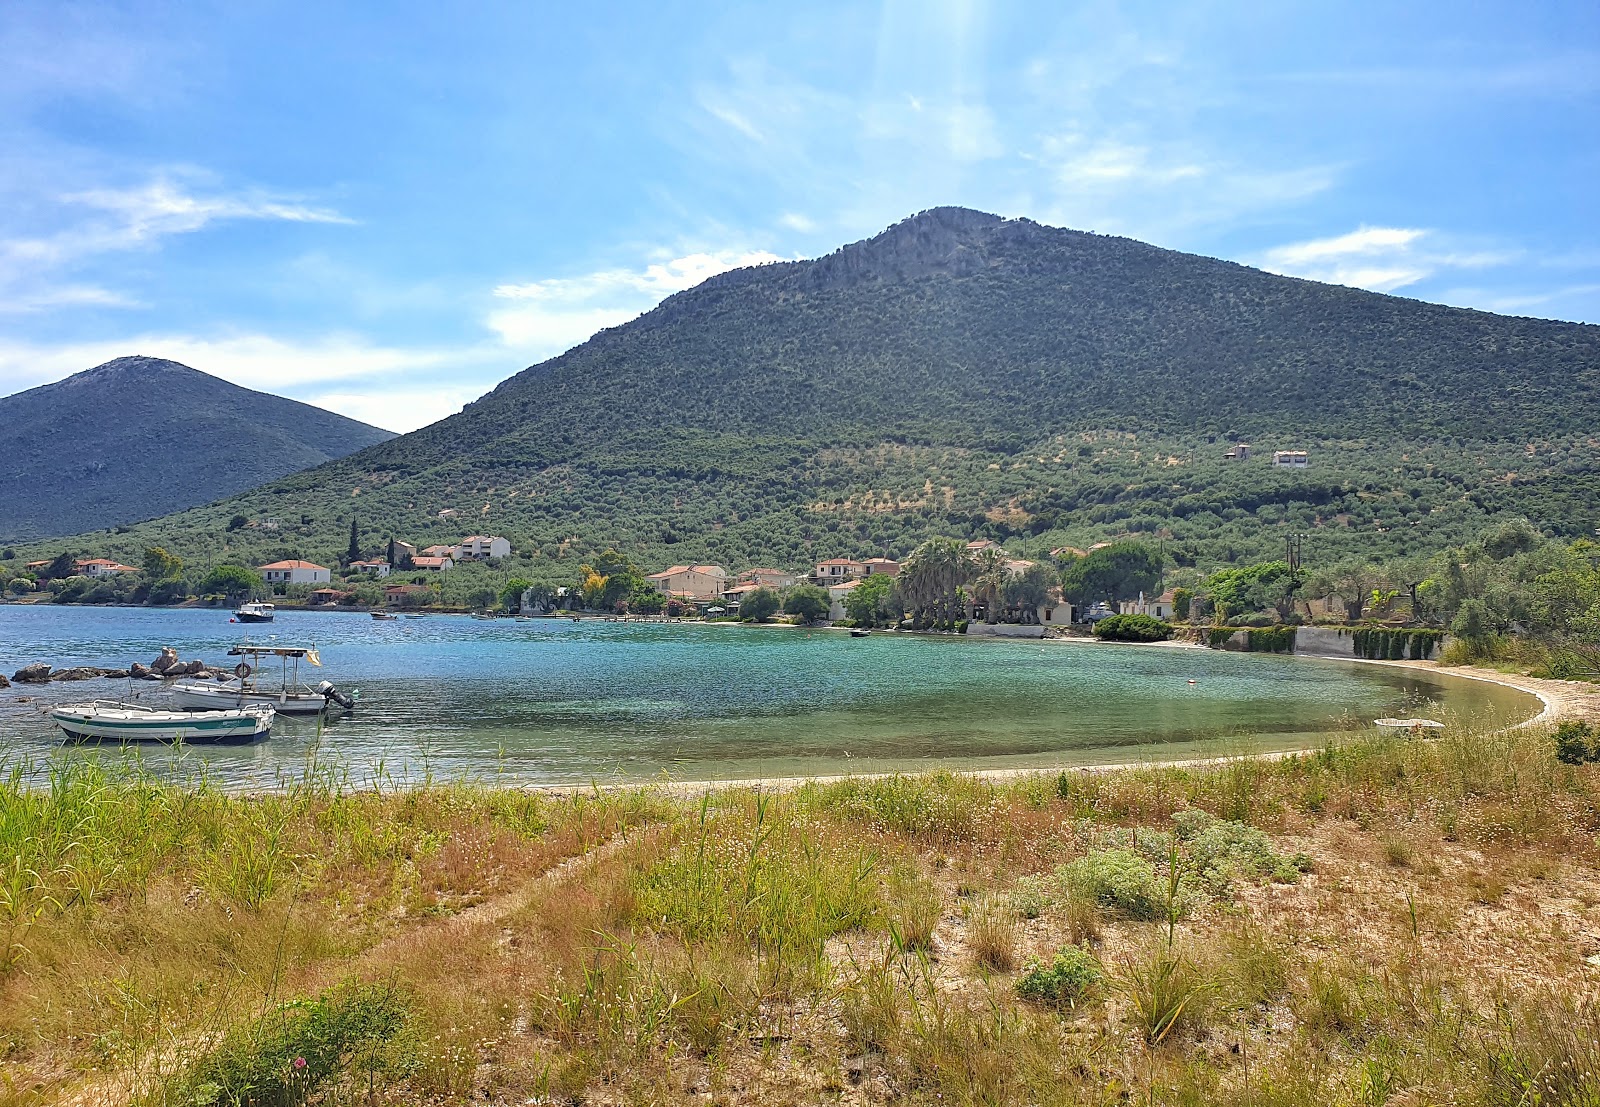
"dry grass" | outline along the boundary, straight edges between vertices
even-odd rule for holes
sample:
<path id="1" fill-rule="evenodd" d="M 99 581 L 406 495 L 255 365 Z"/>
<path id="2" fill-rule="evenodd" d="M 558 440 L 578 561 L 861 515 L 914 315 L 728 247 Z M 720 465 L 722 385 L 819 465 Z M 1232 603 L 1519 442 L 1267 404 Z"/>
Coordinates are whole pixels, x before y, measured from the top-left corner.
<path id="1" fill-rule="evenodd" d="M 1600 767 L 1558 764 L 1546 733 L 1454 734 L 1436 744 L 1370 739 L 1282 761 L 1039 776 L 1001 784 L 942 775 L 816 785 L 777 795 L 736 788 L 690 802 L 644 792 L 555 796 L 462 786 L 385 793 L 319 778 L 254 798 L 63 763 L 35 786 L 18 774 L 0 789 L 0 1104 L 232 1101 L 229 1081 L 280 1079 L 292 1099 L 323 1102 L 848 1103 L 1500 1104 L 1600 1102 L 1600 1013 L 1590 1001 L 1600 944 Z M 1067 1002 L 1042 1003 L 1017 989 L 1067 950 L 1105 977 Z M 309 1050 L 315 1082 L 292 1065 Z"/>

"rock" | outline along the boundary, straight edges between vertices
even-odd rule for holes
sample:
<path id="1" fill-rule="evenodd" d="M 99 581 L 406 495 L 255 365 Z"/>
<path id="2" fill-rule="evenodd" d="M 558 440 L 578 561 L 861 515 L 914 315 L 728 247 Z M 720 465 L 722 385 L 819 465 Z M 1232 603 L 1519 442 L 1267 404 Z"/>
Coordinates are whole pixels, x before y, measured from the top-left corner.
<path id="1" fill-rule="evenodd" d="M 107 669 L 101 671 L 101 675 L 106 678 L 115 679 L 124 679 L 128 678 L 130 674 L 128 670 L 124 669 Z"/>
<path id="2" fill-rule="evenodd" d="M 127 671 L 127 675 L 132 678 L 139 679 L 146 679 L 151 671 L 141 663 L 136 662 L 131 664 Z"/>
<path id="3" fill-rule="evenodd" d="M 0 689 L 9 688 L 11 683 L 9 679 L 2 675 L 0 675 Z"/>
<path id="4" fill-rule="evenodd" d="M 51 667 L 48 663 L 35 663 L 23 667 L 15 672 L 11 679 L 19 683 L 44 683 L 50 679 Z"/>
<path id="5" fill-rule="evenodd" d="M 57 682 L 77 681 L 100 678 L 103 674 L 103 670 L 91 667 L 77 667 L 68 669 L 55 671 L 49 674 L 49 679 Z"/>
<path id="6" fill-rule="evenodd" d="M 152 670 L 163 674 L 170 668 L 178 663 L 178 656 L 176 650 L 169 646 L 163 648 L 151 666 Z"/>

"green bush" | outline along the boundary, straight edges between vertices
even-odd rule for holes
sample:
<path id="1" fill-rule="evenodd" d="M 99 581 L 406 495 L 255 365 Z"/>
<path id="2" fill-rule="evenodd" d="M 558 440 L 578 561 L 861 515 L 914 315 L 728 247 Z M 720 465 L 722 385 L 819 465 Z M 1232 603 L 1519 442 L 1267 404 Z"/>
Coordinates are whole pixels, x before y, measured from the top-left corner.
<path id="1" fill-rule="evenodd" d="M 1443 635 L 1442 631 L 1427 629 L 1394 629 L 1383 627 L 1360 627 L 1353 631 L 1354 650 L 1357 657 L 1381 660 L 1425 660 L 1431 657 Z"/>
<path id="2" fill-rule="evenodd" d="M 1093 630 L 1097 637 L 1113 641 L 1152 642 L 1170 638 L 1173 633 L 1172 625 L 1148 615 L 1133 614 L 1111 616 L 1096 623 Z"/>
<path id="3" fill-rule="evenodd" d="M 1267 835 L 1258 829 L 1236 821 L 1219 819 L 1199 809 L 1182 809 L 1174 815 L 1175 830 L 1186 855 L 1186 868 L 1213 894 L 1226 895 L 1236 877 L 1254 880 L 1269 879 L 1282 883 L 1295 883 L 1311 866 L 1310 859 L 1302 854 L 1286 857 L 1276 851 Z"/>
<path id="4" fill-rule="evenodd" d="M 1130 849 L 1110 849 L 1090 853 L 1057 869 L 1058 880 L 1065 885 L 1069 895 L 1076 895 L 1136 919 L 1151 920 L 1167 918 L 1166 888 L 1158 878 L 1154 866 L 1144 857 Z"/>
<path id="5" fill-rule="evenodd" d="M 1588 721 L 1573 720 L 1560 723 L 1556 729 L 1554 739 L 1556 757 L 1561 762 L 1574 765 L 1600 761 L 1600 749 L 1596 748 L 1595 735 Z"/>
<path id="6" fill-rule="evenodd" d="M 1058 1008 L 1071 1007 L 1080 1002 L 1104 981 L 1105 975 L 1100 963 L 1093 954 L 1080 947 L 1070 946 L 1064 948 L 1047 964 L 1036 958 L 1030 960 L 1016 986 L 1018 994 L 1024 999 Z"/>
<path id="7" fill-rule="evenodd" d="M 306 1102 L 317 1092 L 352 1074 L 404 1075 L 404 1063 L 386 1048 L 405 1026 L 410 1009 L 397 991 L 385 985 L 346 985 L 313 999 L 286 1004 L 249 1024 L 228 1033 L 217 1048 L 194 1063 L 181 1079 L 182 1088 L 176 1102 L 234 1107 L 275 1107 Z"/>
<path id="8" fill-rule="evenodd" d="M 1247 648 L 1249 652 L 1293 653 L 1296 629 L 1291 626 L 1275 626 L 1267 628 L 1252 628 L 1247 633 Z"/>

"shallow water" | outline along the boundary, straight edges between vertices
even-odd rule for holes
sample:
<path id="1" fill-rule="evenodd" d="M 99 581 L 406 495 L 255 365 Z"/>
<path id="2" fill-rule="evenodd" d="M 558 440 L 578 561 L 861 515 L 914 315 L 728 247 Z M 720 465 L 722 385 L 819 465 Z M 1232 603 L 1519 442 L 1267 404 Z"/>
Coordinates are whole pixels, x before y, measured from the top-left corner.
<path id="1" fill-rule="evenodd" d="M 121 668 L 173 645 L 182 657 L 228 666 L 227 647 L 243 637 L 319 646 L 325 666 L 308 674 L 361 692 L 356 712 L 331 719 L 320 735 L 314 721 L 278 719 L 271 739 L 251 746 L 101 752 L 102 756 L 138 756 L 161 771 L 205 771 L 229 786 L 267 786 L 301 773 L 313 757 L 345 766 L 355 780 L 479 777 L 549 784 L 651 779 L 713 779 L 959 767 L 1025 767 L 1197 756 L 1310 746 L 1368 726 L 1375 717 L 1418 714 L 1481 725 L 1509 725 L 1538 713 L 1537 699 L 1498 685 L 1387 667 L 1204 650 L 877 634 L 861 640 L 836 631 L 557 620 L 478 620 L 444 614 L 384 623 L 353 612 L 283 612 L 272 625 L 232 626 L 225 611 L 0 605 L 0 670 L 7 674 L 31 661 Z M 166 701 L 157 683 L 100 680 L 0 690 L 0 739 L 8 756 L 38 760 L 61 747 L 45 713 L 50 704 L 139 692 L 147 703 Z"/>

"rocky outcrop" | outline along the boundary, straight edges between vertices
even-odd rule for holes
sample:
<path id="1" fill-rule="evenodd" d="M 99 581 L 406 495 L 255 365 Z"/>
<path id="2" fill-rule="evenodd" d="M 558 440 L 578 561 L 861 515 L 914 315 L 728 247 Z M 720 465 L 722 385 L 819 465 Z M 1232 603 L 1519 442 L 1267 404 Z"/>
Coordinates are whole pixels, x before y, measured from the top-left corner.
<path id="1" fill-rule="evenodd" d="M 41 662 L 28 665 L 16 671 L 11 679 L 18 683 L 44 683 L 50 679 L 51 667 L 48 663 Z"/>
<path id="2" fill-rule="evenodd" d="M 11 681 L 6 677 L 0 674 L 0 689 L 11 687 Z"/>
<path id="3" fill-rule="evenodd" d="M 179 663 L 178 654 L 174 648 L 168 646 L 162 648 L 158 656 L 151 665 L 151 669 L 157 673 L 165 675 L 171 668 Z"/>

